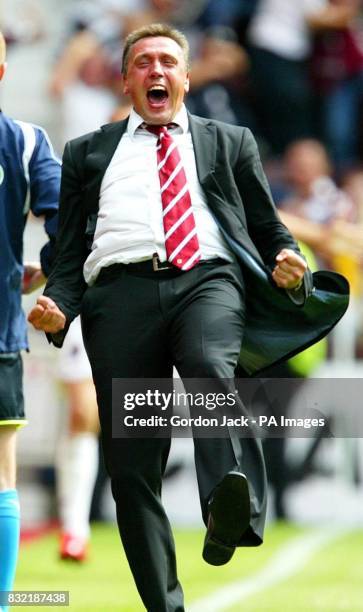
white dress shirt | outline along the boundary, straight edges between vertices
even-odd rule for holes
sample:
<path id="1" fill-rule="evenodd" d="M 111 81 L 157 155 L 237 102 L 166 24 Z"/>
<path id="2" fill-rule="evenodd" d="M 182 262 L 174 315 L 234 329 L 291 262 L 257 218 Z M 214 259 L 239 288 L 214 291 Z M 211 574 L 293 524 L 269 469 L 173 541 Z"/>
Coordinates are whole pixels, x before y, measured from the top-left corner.
<path id="1" fill-rule="evenodd" d="M 126 264 L 150 259 L 154 253 L 158 253 L 160 261 L 166 261 L 166 256 L 159 177 L 157 167 L 156 136 L 145 129 L 143 119 L 132 109 L 127 128 L 121 138 L 101 183 L 99 210 L 92 250 L 84 265 L 84 278 L 89 285 L 93 284 L 101 268 L 117 263 Z M 184 166 L 190 193 L 200 247 L 202 260 L 219 257 L 229 261 L 234 260 L 231 252 L 224 240 L 208 208 L 205 196 L 199 184 L 193 147 L 186 109 L 184 105 L 174 119 L 177 126 L 170 131 L 175 140 Z"/>

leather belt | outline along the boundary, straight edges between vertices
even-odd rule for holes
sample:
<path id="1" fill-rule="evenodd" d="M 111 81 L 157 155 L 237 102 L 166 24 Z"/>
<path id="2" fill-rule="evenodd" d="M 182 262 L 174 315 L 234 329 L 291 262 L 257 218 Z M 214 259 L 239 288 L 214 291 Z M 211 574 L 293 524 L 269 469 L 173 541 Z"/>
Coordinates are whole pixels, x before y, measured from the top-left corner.
<path id="1" fill-rule="evenodd" d="M 152 260 L 153 271 L 157 272 L 165 270 L 176 269 L 176 267 L 171 263 L 167 261 L 163 262 L 161 262 L 157 253 L 154 253 L 151 262 Z"/>
<path id="2" fill-rule="evenodd" d="M 157 253 L 154 253 L 151 259 L 139 262 L 124 264 L 127 270 L 131 272 L 133 271 L 148 272 L 160 272 L 168 270 L 172 270 L 176 272 L 181 272 L 178 268 L 171 263 L 167 261 L 161 262 Z"/>
<path id="3" fill-rule="evenodd" d="M 172 275 L 178 275 L 186 273 L 167 261 L 160 262 L 158 255 L 155 253 L 152 258 L 144 261 L 126 264 L 118 263 L 102 268 L 98 276 L 96 281 L 108 278 L 119 275 L 120 269 L 124 269 L 128 272 L 133 273 L 139 273 L 153 276 L 156 273 L 172 273 Z M 204 260 L 199 262 L 195 267 L 205 264 L 210 264 L 227 263 L 226 261 L 219 258 Z"/>

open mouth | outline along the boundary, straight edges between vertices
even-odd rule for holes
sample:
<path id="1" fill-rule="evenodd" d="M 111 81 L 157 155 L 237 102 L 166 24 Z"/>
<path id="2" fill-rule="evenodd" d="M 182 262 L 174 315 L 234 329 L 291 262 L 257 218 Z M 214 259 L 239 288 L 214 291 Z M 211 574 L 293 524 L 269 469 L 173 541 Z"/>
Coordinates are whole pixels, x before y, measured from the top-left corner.
<path id="1" fill-rule="evenodd" d="M 168 98 L 168 93 L 163 86 L 155 85 L 150 88 L 147 92 L 147 97 L 150 104 L 155 107 L 163 106 L 166 102 Z"/>

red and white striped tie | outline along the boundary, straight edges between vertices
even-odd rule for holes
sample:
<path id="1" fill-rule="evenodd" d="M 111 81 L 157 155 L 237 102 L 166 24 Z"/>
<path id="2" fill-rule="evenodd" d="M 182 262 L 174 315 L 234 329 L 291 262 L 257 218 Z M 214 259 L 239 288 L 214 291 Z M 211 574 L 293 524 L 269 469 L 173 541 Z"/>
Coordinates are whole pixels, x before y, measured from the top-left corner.
<path id="1" fill-rule="evenodd" d="M 168 132 L 167 126 L 147 126 L 148 130 L 158 136 L 157 143 L 157 162 L 161 191 L 161 197 L 163 209 L 163 223 L 165 235 L 165 241 L 167 260 L 181 270 L 188 270 L 197 264 L 201 256 L 190 194 L 184 169 L 178 149 L 174 140 Z"/>

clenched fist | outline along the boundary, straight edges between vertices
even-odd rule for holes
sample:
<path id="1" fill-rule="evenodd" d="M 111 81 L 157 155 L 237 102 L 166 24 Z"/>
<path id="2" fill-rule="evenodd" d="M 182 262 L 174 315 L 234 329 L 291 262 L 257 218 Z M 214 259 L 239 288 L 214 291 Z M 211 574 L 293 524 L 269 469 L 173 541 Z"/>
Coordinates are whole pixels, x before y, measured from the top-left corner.
<path id="1" fill-rule="evenodd" d="M 35 329 L 54 334 L 65 328 L 66 318 L 64 314 L 58 307 L 54 301 L 43 295 L 38 298 L 36 306 L 31 311 L 28 316 L 28 321 L 33 325 Z"/>
<path id="2" fill-rule="evenodd" d="M 301 285 L 304 274 L 307 268 L 307 264 L 303 258 L 291 249 L 282 249 L 276 257 L 276 265 L 272 273 L 273 279 L 278 287 L 286 289 L 293 289 L 297 288 Z"/>

